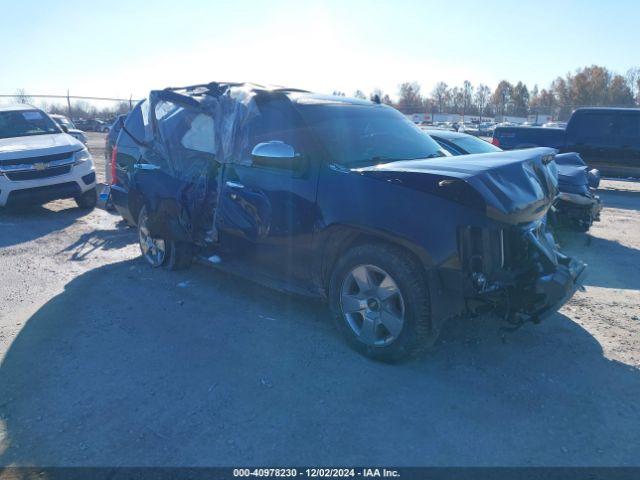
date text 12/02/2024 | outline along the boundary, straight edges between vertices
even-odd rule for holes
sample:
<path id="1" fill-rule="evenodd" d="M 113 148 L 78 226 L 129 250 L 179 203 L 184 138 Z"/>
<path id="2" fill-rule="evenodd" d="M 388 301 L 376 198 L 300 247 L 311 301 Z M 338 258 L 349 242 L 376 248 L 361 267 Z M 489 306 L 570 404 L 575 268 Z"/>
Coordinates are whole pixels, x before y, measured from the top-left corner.
<path id="1" fill-rule="evenodd" d="M 344 478 L 353 477 L 374 478 L 379 477 L 390 478 L 399 477 L 400 475 L 397 470 L 382 468 L 362 468 L 358 469 L 352 468 L 308 468 L 299 470 L 294 468 L 258 468 L 252 469 L 245 468 L 241 469 L 233 469 L 233 477 L 293 477 L 304 476 L 310 478 Z"/>

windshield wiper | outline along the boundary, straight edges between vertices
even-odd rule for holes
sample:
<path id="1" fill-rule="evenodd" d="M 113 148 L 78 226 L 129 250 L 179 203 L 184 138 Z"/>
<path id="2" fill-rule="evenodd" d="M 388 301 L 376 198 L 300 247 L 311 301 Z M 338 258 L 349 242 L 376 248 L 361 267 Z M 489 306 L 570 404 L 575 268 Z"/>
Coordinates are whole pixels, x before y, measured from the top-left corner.
<path id="1" fill-rule="evenodd" d="M 405 159 L 387 157 L 379 156 L 375 156 L 368 159 L 356 161 L 349 164 L 351 166 L 371 166 L 386 163 L 405 160 Z"/>
<path id="2" fill-rule="evenodd" d="M 386 163 L 402 161 L 410 161 L 415 160 L 435 158 L 444 157 L 445 155 L 440 152 L 436 152 L 426 156 L 422 156 L 411 158 L 398 158 L 379 156 L 375 156 L 368 159 L 350 163 L 349 166 L 372 166 L 381 164 Z"/>

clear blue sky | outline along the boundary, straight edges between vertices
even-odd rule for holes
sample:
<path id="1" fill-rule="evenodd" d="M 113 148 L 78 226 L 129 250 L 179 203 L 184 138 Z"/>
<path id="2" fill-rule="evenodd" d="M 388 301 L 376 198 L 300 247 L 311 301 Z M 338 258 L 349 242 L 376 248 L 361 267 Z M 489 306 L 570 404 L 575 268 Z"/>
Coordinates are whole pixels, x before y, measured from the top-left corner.
<path id="1" fill-rule="evenodd" d="M 418 81 L 428 93 L 439 79 L 455 85 L 466 79 L 494 86 L 502 79 L 546 86 L 557 76 L 585 65 L 600 64 L 620 73 L 640 63 L 640 0 L 502 1 L 481 0 L 433 1 L 250 1 L 218 2 L 201 0 L 143 1 L 90 1 L 0 0 L 0 93 L 14 93 L 17 88 L 25 88 L 28 93 L 61 94 L 68 88 L 76 95 L 140 97 L 152 88 L 220 80 L 236 80 L 287 85 L 329 93 L 335 89 L 351 93 L 358 87 L 368 93 L 376 86 L 393 95 L 402 81 Z"/>

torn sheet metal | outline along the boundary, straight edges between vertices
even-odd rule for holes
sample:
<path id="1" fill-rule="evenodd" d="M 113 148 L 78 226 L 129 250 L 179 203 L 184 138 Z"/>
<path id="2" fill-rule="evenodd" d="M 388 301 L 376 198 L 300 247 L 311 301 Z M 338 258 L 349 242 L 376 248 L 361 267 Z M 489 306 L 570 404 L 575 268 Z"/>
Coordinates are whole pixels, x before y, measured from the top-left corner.
<path id="1" fill-rule="evenodd" d="M 559 154 L 555 157 L 558 170 L 559 185 L 587 185 L 592 188 L 598 188 L 600 180 L 600 175 L 599 171 L 595 169 L 589 170 L 587 166 L 578 153 L 573 152 L 569 153 Z"/>
<path id="2" fill-rule="evenodd" d="M 147 148 L 143 149 L 144 161 L 160 166 L 162 171 L 160 175 L 137 174 L 136 183 L 147 199 L 154 199 L 155 206 L 163 205 L 162 215 L 173 212 L 168 218 L 153 219 L 154 213 L 161 214 L 153 205 L 148 206 L 151 224 L 156 226 L 171 238 L 184 241 L 209 242 L 216 240 L 215 219 L 220 181 L 224 164 L 231 163 L 249 164 L 249 126 L 252 120 L 260 114 L 254 99 L 254 86 L 243 84 L 213 84 L 177 89 L 156 90 L 150 93 L 143 115 Z M 198 239 L 198 232 L 202 232 L 203 237 Z"/>

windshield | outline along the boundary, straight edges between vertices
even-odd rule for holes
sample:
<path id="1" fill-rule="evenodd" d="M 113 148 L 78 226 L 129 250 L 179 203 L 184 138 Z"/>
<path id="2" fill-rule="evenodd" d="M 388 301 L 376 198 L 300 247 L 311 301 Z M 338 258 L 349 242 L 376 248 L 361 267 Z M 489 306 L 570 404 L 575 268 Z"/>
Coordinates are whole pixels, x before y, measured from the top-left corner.
<path id="1" fill-rule="evenodd" d="M 474 137 L 463 137 L 459 138 L 449 139 L 450 142 L 459 147 L 470 154 L 485 153 L 499 152 L 501 149 L 481 139 Z"/>
<path id="2" fill-rule="evenodd" d="M 360 166 L 393 161 L 435 157 L 445 155 L 438 144 L 424 133 L 401 113 L 390 107 L 384 106 L 332 104 L 320 104 L 302 105 L 298 104 L 298 108 L 307 125 L 314 131 L 328 150 L 334 161 L 340 164 L 351 166 Z"/>
<path id="3" fill-rule="evenodd" d="M 62 126 L 63 125 L 67 127 L 67 128 L 74 129 L 76 128 L 72 121 L 65 117 L 52 117 L 58 124 Z"/>
<path id="4" fill-rule="evenodd" d="M 0 138 L 6 138 L 28 136 L 50 134 L 61 133 L 59 127 L 47 116 L 40 111 L 35 110 L 4 111 L 0 112 Z"/>

